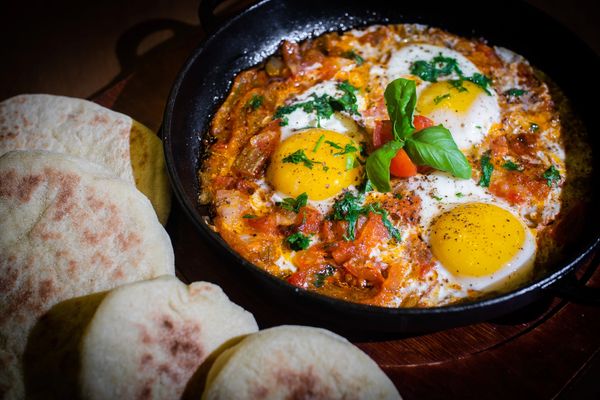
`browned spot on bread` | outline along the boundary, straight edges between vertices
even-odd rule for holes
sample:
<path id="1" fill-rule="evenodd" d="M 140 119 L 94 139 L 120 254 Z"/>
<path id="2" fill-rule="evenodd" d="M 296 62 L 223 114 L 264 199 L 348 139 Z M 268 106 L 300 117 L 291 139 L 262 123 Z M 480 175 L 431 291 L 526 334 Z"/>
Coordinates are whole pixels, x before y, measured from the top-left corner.
<path id="1" fill-rule="evenodd" d="M 54 290 L 54 288 L 53 284 L 51 280 L 44 280 L 40 282 L 39 289 L 38 288 L 39 299 L 41 303 L 46 303 L 50 298 Z"/>
<path id="2" fill-rule="evenodd" d="M 107 118 L 109 117 L 103 113 L 101 114 L 95 114 L 93 118 L 90 122 L 91 125 L 100 125 L 107 124 L 111 121 Z"/>
<path id="3" fill-rule="evenodd" d="M 58 188 L 58 193 L 54 201 L 55 205 L 54 213 L 53 217 L 54 221 L 60 221 L 74 209 L 77 205 L 74 200 L 77 187 L 80 182 L 80 177 L 74 174 L 65 172 L 51 168 L 44 168 L 44 174 L 52 187 Z"/>
<path id="4" fill-rule="evenodd" d="M 119 247 L 121 251 L 129 251 L 133 247 L 138 246 L 141 242 L 141 238 L 136 233 L 132 232 L 125 234 L 121 231 L 117 236 L 118 244 L 119 242 Z"/>
<path id="5" fill-rule="evenodd" d="M 302 371 L 291 370 L 282 368 L 277 371 L 276 378 L 277 383 L 287 388 L 290 392 L 286 399 L 300 400 L 309 399 L 328 399 L 332 397 L 331 391 L 324 383 L 322 379 L 315 374 L 312 367 L 308 367 L 306 370 Z"/>
<path id="6" fill-rule="evenodd" d="M 39 175 L 34 175 L 18 176 L 15 170 L 8 170 L 0 176 L 0 197 L 11 198 L 16 198 L 22 202 L 28 202 L 31 198 L 32 194 L 42 181 L 42 177 Z"/>
<path id="7" fill-rule="evenodd" d="M 152 391 L 151 382 L 150 382 L 145 385 L 142 388 L 138 396 L 137 395 L 137 399 L 141 400 L 150 399 L 152 394 Z"/>
<path id="8" fill-rule="evenodd" d="M 96 245 L 100 242 L 101 238 L 101 236 L 97 233 L 87 230 L 83 232 L 83 234 L 84 242 L 90 245 Z"/>
<path id="9" fill-rule="evenodd" d="M 146 353 L 142 355 L 141 362 L 142 366 L 149 363 L 153 360 L 153 356 L 151 354 L 147 353 Z"/>

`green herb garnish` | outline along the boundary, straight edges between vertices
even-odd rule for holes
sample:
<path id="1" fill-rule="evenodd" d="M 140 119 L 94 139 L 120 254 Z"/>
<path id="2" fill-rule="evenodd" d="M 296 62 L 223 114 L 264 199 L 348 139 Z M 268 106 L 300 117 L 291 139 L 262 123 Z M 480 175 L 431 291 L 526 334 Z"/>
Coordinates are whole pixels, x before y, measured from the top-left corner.
<path id="1" fill-rule="evenodd" d="M 307 193 L 303 193 L 295 198 L 285 198 L 280 202 L 276 203 L 276 205 L 286 210 L 291 211 L 298 213 L 301 208 L 307 205 L 308 196 Z"/>
<path id="2" fill-rule="evenodd" d="M 411 74 L 415 75 L 426 81 L 433 82 L 437 82 L 437 79 L 442 76 L 447 76 L 455 72 L 460 71 L 456 59 L 448 57 L 445 57 L 440 54 L 429 61 L 419 60 L 412 64 L 410 70 Z"/>
<path id="3" fill-rule="evenodd" d="M 338 144 L 332 141 L 328 141 L 330 140 L 326 141 L 325 142 L 325 143 L 332 147 L 336 149 L 342 149 L 341 145 Z"/>
<path id="4" fill-rule="evenodd" d="M 449 57 L 445 57 L 440 54 L 429 61 L 419 60 L 412 64 L 410 70 L 411 74 L 415 75 L 426 81 L 433 82 L 437 82 L 438 78 L 450 75 L 455 72 L 459 79 L 447 81 L 460 92 L 468 90 L 463 85 L 463 81 L 467 80 L 479 86 L 489 95 L 492 95 L 488 88 L 491 83 L 491 79 L 483 74 L 475 73 L 471 76 L 465 76 L 459 67 L 456 59 Z"/>
<path id="5" fill-rule="evenodd" d="M 313 153 L 317 152 L 318 149 L 323 141 L 325 137 L 325 135 L 321 135 L 317 141 L 312 151 L 313 151 Z"/>
<path id="6" fill-rule="evenodd" d="M 460 192 L 456 192 L 458 193 L 455 193 L 455 196 L 459 198 L 465 197 L 464 196 L 464 194 Z"/>
<path id="7" fill-rule="evenodd" d="M 516 88 L 512 88 L 504 92 L 505 95 L 509 97 L 519 97 L 528 92 L 527 91 L 527 90 Z"/>
<path id="8" fill-rule="evenodd" d="M 507 160 L 502 166 L 504 169 L 512 171 L 517 171 L 522 172 L 523 170 L 523 168 L 519 165 L 513 162 L 513 161 Z"/>
<path id="9" fill-rule="evenodd" d="M 344 147 L 344 149 L 339 152 L 333 153 L 334 156 L 338 156 L 343 155 L 350 153 L 357 152 L 358 150 L 359 149 L 350 144 L 346 144 Z"/>
<path id="10" fill-rule="evenodd" d="M 363 195 L 353 193 L 348 190 L 341 199 L 334 203 L 330 219 L 337 220 L 348 221 L 347 233 L 343 236 L 346 241 L 355 240 L 355 234 L 356 224 L 360 215 L 366 215 L 371 212 L 381 215 L 383 223 L 392 237 L 399 241 L 401 239 L 399 230 L 390 222 L 388 212 L 378 203 L 371 203 L 362 207 L 364 199 Z"/>
<path id="11" fill-rule="evenodd" d="M 561 176 L 559 172 L 555 167 L 556 166 L 552 165 L 547 169 L 546 169 L 542 176 L 547 181 L 547 185 L 551 188 L 554 184 L 558 184 L 561 178 Z"/>
<path id="12" fill-rule="evenodd" d="M 366 166 L 367 176 L 377 190 L 383 192 L 390 192 L 390 162 L 400 149 L 404 147 L 411 160 L 418 165 L 427 165 L 439 170 L 446 171 L 459 178 L 468 179 L 471 175 L 471 167 L 465 156 L 458 148 L 449 131 L 441 125 L 429 127 L 415 133 L 415 129 L 412 121 L 416 102 L 416 87 L 414 81 L 400 78 L 390 83 L 387 87 L 384 94 L 389 115 L 392 122 L 393 140 L 385 144 L 371 154 L 367 159 Z"/>
<path id="13" fill-rule="evenodd" d="M 312 168 L 315 163 L 315 162 L 309 159 L 306 155 L 303 149 L 300 149 L 290 154 L 283 158 L 282 161 L 285 163 L 291 163 L 296 164 L 303 163 L 307 168 L 312 169 Z"/>
<path id="14" fill-rule="evenodd" d="M 364 63 L 364 59 L 358 54 L 353 50 L 352 50 L 342 53 L 342 57 L 353 60 L 359 66 L 363 64 Z"/>
<path id="15" fill-rule="evenodd" d="M 264 98 L 263 96 L 254 94 L 248 102 L 247 105 L 247 107 L 252 108 L 250 109 L 255 110 L 257 109 L 263 104 Z"/>
<path id="16" fill-rule="evenodd" d="M 332 265 L 327 265 L 324 270 L 314 275 L 315 279 L 313 283 L 315 287 L 319 288 L 323 286 L 326 278 L 331 276 L 335 273 L 335 269 Z"/>
<path id="17" fill-rule="evenodd" d="M 245 219 L 250 219 L 257 218 L 257 216 L 252 214 L 246 214 L 241 217 Z"/>
<path id="18" fill-rule="evenodd" d="M 493 164 L 491 162 L 491 155 L 490 151 L 485 152 L 480 159 L 481 175 L 478 185 L 484 187 L 489 187 L 492 175 L 494 168 Z"/>
<path id="19" fill-rule="evenodd" d="M 287 115 L 298 109 L 302 109 L 305 113 L 315 113 L 317 120 L 317 127 L 321 127 L 320 123 L 321 119 L 329 119 L 335 111 L 344 111 L 353 114 L 359 115 L 356 94 L 357 88 L 345 81 L 337 84 L 337 88 L 343 92 L 342 96 L 337 98 L 326 94 L 319 96 L 312 94 L 312 99 L 307 101 L 285 106 L 278 107 L 272 119 L 280 119 L 280 125 L 285 126 L 289 123 Z"/>
<path id="20" fill-rule="evenodd" d="M 447 93 L 443 95 L 439 95 L 434 98 L 434 104 L 438 104 L 445 99 L 450 97 L 451 95 L 448 93 Z"/>
<path id="21" fill-rule="evenodd" d="M 298 251 L 307 249 L 310 243 L 310 237 L 306 236 L 300 232 L 296 232 L 285 239 L 288 244 L 292 250 Z"/>

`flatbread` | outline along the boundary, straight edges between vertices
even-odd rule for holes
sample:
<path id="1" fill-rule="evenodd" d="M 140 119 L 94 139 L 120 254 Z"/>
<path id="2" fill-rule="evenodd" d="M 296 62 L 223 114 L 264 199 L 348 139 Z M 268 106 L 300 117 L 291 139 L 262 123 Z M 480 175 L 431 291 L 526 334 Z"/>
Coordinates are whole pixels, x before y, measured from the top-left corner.
<path id="1" fill-rule="evenodd" d="M 66 97 L 41 94 L 15 96 L 0 103 L 0 155 L 13 150 L 44 150 L 68 154 L 81 157 L 104 166 L 126 181 L 135 184 L 151 201 L 161 221 L 165 225 L 169 213 L 171 197 L 161 141 L 152 131 L 124 114 L 118 113 L 86 100 Z"/>
<path id="2" fill-rule="evenodd" d="M 302 326 L 280 326 L 261 331 L 249 336 L 233 347 L 222 353 L 214 363 L 209 373 L 202 399 L 314 399 L 399 399 L 400 395 L 390 380 L 371 358 L 344 338 L 324 329 Z"/>
<path id="3" fill-rule="evenodd" d="M 253 315 L 230 301 L 219 286 L 205 282 L 195 282 L 188 286 L 173 277 L 162 277 L 153 280 L 126 285 L 111 291 L 101 303 L 85 333 L 81 346 L 81 371 L 80 376 L 83 398 L 90 399 L 180 399 L 192 377 L 206 359 L 216 350 L 239 337 L 259 330 Z"/>
<path id="4" fill-rule="evenodd" d="M 159 222 L 149 200 L 133 186 L 99 165 L 69 155 L 37 151 L 13 151 L 0 157 L 0 293 L 0 392 L 7 391 L 4 398 L 22 398 L 21 357 L 25 348 L 28 334 L 38 318 L 55 304 L 66 299 L 109 289 L 125 283 L 174 273 L 174 256 L 169 237 Z"/>

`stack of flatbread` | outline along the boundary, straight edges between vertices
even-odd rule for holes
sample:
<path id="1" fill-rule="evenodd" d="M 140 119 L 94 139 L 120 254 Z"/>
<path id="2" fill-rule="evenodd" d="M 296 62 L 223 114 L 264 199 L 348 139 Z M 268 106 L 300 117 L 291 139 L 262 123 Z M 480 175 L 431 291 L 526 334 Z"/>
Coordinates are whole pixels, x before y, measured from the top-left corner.
<path id="1" fill-rule="evenodd" d="M 254 316 L 230 301 L 219 287 L 203 281 L 185 285 L 174 276 L 174 256 L 170 239 L 163 227 L 170 210 L 170 195 L 160 140 L 149 130 L 128 117 L 83 100 L 47 95 L 22 95 L 0 103 L 0 399 L 168 399 L 191 398 L 224 399 L 238 398 L 399 399 L 396 389 L 376 364 L 366 355 L 343 338 L 322 329 L 303 327 L 280 327 L 259 332 Z"/>
<path id="2" fill-rule="evenodd" d="M 50 95 L 21 95 L 0 103 L 0 289 L 0 398 L 20 398 L 24 397 L 23 374 L 23 356 L 31 330 L 40 316 L 62 300 L 110 289 L 122 284 L 174 273 L 174 257 L 170 239 L 158 220 L 167 221 L 170 205 L 170 195 L 160 141 L 156 135 L 130 118 L 87 101 Z"/>

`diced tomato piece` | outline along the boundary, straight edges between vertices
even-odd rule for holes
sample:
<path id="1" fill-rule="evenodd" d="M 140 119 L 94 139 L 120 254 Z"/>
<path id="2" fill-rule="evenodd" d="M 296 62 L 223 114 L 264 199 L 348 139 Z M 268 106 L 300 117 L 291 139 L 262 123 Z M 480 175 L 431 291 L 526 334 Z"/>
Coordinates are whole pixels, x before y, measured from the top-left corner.
<path id="1" fill-rule="evenodd" d="M 415 164 L 411 161 L 404 149 L 400 149 L 397 153 L 395 157 L 391 160 L 390 167 L 390 173 L 396 177 L 405 178 L 413 176 L 417 174 L 417 168 Z"/>
<path id="2" fill-rule="evenodd" d="M 379 148 L 384 144 L 392 140 L 393 139 L 392 124 L 390 120 L 381 120 L 375 122 L 375 127 L 373 133 L 373 144 L 375 148 Z M 424 116 L 418 115 L 413 118 L 413 122 L 416 131 L 418 131 L 434 125 L 434 121 Z"/>
<path id="3" fill-rule="evenodd" d="M 392 140 L 393 138 L 391 121 L 387 120 L 383 120 L 379 121 L 376 121 L 375 126 L 373 133 L 373 144 L 375 148 L 379 148 L 384 144 Z"/>
<path id="4" fill-rule="evenodd" d="M 298 287 L 305 288 L 308 286 L 309 279 L 316 273 L 322 270 L 327 263 L 325 259 L 325 251 L 321 245 L 316 245 L 306 250 L 297 252 L 293 260 L 294 266 L 295 264 L 298 270 L 286 279 L 291 284 Z"/>
<path id="5" fill-rule="evenodd" d="M 248 225 L 255 229 L 257 231 L 261 233 L 272 235 L 277 234 L 277 220 L 275 214 L 271 214 L 265 216 L 245 219 Z"/>
<path id="6" fill-rule="evenodd" d="M 316 234 L 319 230 L 322 219 L 321 213 L 317 210 L 311 207 L 302 207 L 299 211 L 296 217 L 295 224 L 300 232 L 304 234 Z"/>
<path id="7" fill-rule="evenodd" d="M 415 115 L 413 119 L 413 124 L 415 127 L 415 131 L 419 131 L 432 126 L 434 125 L 434 122 L 430 119 L 424 116 L 419 115 Z"/>

